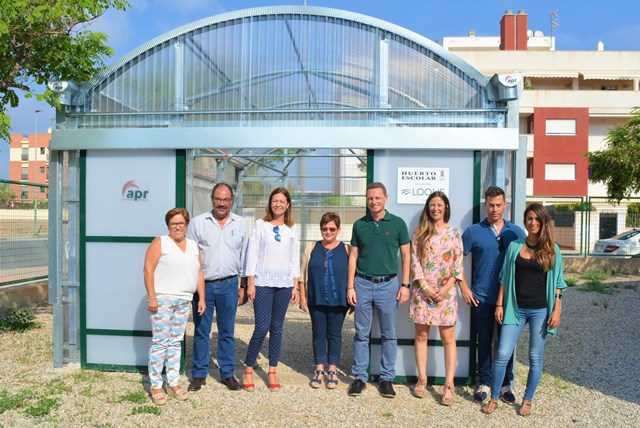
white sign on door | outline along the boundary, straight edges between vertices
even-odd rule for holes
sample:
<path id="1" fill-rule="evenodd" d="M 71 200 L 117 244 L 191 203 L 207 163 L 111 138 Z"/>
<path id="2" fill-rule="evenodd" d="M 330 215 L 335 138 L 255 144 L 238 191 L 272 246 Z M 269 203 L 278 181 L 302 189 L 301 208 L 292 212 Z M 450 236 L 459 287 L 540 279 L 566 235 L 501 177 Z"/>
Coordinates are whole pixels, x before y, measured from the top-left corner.
<path id="1" fill-rule="evenodd" d="M 397 204 L 419 204 L 423 205 L 426 201 L 429 195 L 435 191 L 441 191 L 448 195 L 449 193 L 449 168 L 432 168 L 400 167 L 398 170 L 398 177 Z"/>

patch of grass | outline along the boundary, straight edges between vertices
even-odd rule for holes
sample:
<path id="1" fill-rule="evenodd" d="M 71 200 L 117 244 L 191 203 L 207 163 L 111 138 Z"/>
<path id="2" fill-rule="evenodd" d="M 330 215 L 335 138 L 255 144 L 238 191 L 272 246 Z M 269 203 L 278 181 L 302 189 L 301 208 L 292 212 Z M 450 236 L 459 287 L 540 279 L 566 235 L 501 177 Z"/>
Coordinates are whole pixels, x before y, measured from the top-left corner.
<path id="1" fill-rule="evenodd" d="M 610 294 L 614 291 L 612 289 L 604 285 L 599 281 L 591 281 L 587 283 L 582 287 L 578 289 L 582 290 L 580 291 L 589 292 L 595 292 L 599 294 Z"/>
<path id="2" fill-rule="evenodd" d="M 579 281 L 579 279 L 578 278 L 568 277 L 569 278 L 564 278 L 565 282 L 566 282 L 567 286 L 572 287 L 576 285 Z"/>
<path id="3" fill-rule="evenodd" d="M 607 280 L 610 276 L 610 274 L 606 272 L 600 270 L 596 270 L 594 269 L 592 270 L 588 270 L 582 273 L 581 278 L 588 281 L 594 281 L 599 282 Z"/>
<path id="4" fill-rule="evenodd" d="M 71 392 L 72 388 L 66 384 L 62 378 L 55 378 L 48 382 L 44 391 L 44 395 L 59 395 Z"/>
<path id="5" fill-rule="evenodd" d="M 599 306 L 599 303 L 595 301 L 592 301 L 592 305 L 595 306 Z"/>
<path id="6" fill-rule="evenodd" d="M 621 288 L 631 290 L 635 290 L 637 287 L 637 285 L 635 284 L 626 284 Z"/>
<path id="7" fill-rule="evenodd" d="M 391 412 L 386 412 L 381 416 L 388 417 L 393 417 L 393 413 Z"/>
<path id="8" fill-rule="evenodd" d="M 33 308 L 29 307 L 18 308 L 16 305 L 9 305 L 0 310 L 0 331 L 12 331 L 21 332 L 40 327 L 42 324 L 35 321 L 36 317 Z"/>
<path id="9" fill-rule="evenodd" d="M 131 415 L 141 414 L 145 414 L 145 413 L 149 414 L 160 415 L 161 413 L 161 409 L 155 406 L 139 406 L 133 408 Z"/>
<path id="10" fill-rule="evenodd" d="M 4 413 L 5 411 L 19 408 L 24 406 L 25 402 L 29 397 L 33 395 L 33 391 L 28 389 L 20 391 L 18 394 L 12 394 L 5 390 L 0 390 L 0 414 Z"/>
<path id="11" fill-rule="evenodd" d="M 606 299 L 602 299 L 602 305 L 604 309 L 608 309 L 609 305 L 608 301 Z"/>
<path id="12" fill-rule="evenodd" d="M 106 380 L 106 375 L 102 372 L 95 371 L 89 370 L 81 370 L 71 375 L 75 383 L 92 382 L 101 382 Z"/>
<path id="13" fill-rule="evenodd" d="M 126 394 L 119 397 L 117 401 L 118 402 L 122 402 L 126 401 L 135 403 L 140 404 L 144 403 L 148 401 L 148 398 L 146 392 L 141 390 L 137 390 L 139 391 L 130 392 Z"/>
<path id="14" fill-rule="evenodd" d="M 24 413 L 30 416 L 37 417 L 45 416 L 50 414 L 51 410 L 59 407 L 61 400 L 58 396 L 54 398 L 41 398 L 37 400 L 36 404 L 25 408 Z"/>
<path id="15" fill-rule="evenodd" d="M 89 385 L 79 391 L 79 395 L 85 397 L 92 397 L 94 396 L 93 391 L 93 389 L 92 385 Z"/>

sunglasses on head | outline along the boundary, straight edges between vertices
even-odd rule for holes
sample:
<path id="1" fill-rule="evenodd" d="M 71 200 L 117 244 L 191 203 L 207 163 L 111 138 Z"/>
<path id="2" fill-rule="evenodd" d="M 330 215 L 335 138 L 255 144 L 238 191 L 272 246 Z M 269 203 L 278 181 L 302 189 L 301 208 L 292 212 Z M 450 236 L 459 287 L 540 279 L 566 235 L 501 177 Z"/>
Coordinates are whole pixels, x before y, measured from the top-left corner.
<path id="1" fill-rule="evenodd" d="M 496 238 L 498 245 L 499 251 L 502 251 L 504 247 L 504 245 L 503 240 L 501 236 L 497 236 Z"/>
<path id="2" fill-rule="evenodd" d="M 275 234 L 274 238 L 277 242 L 281 242 L 281 236 L 279 233 L 280 231 L 279 226 L 275 226 L 274 228 L 273 226 L 273 231 Z"/>

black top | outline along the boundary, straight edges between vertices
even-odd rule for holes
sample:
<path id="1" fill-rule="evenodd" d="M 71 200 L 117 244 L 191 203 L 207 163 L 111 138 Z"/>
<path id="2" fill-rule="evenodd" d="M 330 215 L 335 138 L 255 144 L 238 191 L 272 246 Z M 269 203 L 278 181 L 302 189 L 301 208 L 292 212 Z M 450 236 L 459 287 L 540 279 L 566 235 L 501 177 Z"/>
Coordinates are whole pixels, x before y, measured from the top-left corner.
<path id="1" fill-rule="evenodd" d="M 519 308 L 523 308 L 538 309 L 547 307 L 546 292 L 546 281 L 547 273 L 543 271 L 542 267 L 537 263 L 535 259 L 523 259 L 519 253 L 515 263 L 515 280 L 516 300 Z"/>

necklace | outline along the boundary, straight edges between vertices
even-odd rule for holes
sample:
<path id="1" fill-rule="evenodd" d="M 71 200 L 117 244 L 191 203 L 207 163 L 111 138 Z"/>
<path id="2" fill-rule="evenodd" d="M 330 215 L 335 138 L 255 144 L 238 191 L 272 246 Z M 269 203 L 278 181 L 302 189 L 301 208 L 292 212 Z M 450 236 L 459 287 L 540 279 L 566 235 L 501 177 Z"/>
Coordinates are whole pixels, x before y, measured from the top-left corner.
<path id="1" fill-rule="evenodd" d="M 533 250 L 537 250 L 538 248 L 538 243 L 537 243 L 534 245 L 530 244 L 527 239 L 526 241 L 525 239 L 525 243 L 528 249 Z"/>

